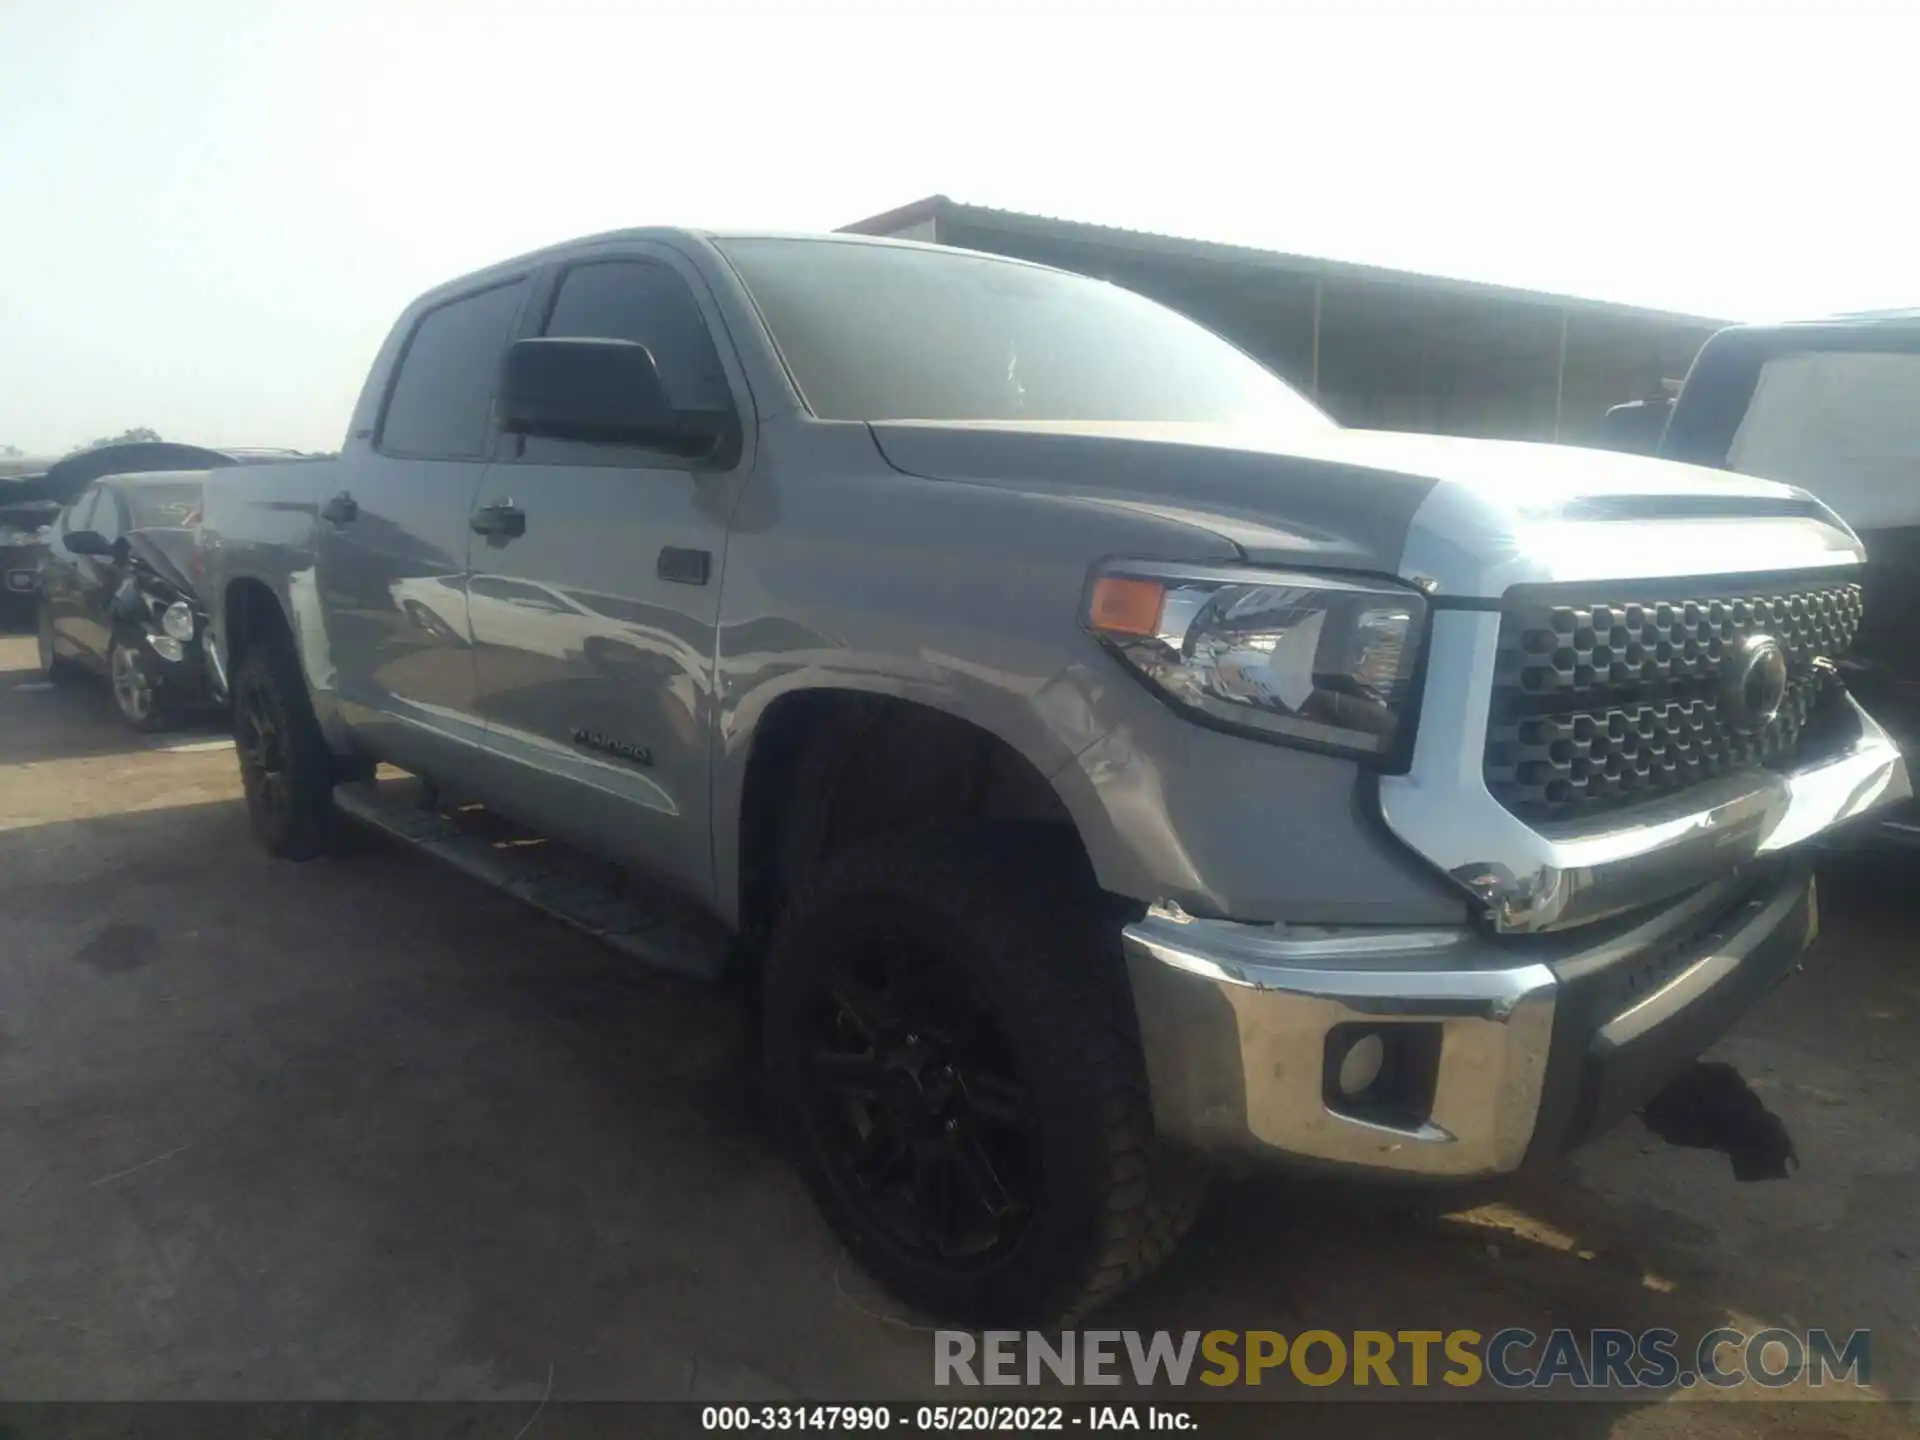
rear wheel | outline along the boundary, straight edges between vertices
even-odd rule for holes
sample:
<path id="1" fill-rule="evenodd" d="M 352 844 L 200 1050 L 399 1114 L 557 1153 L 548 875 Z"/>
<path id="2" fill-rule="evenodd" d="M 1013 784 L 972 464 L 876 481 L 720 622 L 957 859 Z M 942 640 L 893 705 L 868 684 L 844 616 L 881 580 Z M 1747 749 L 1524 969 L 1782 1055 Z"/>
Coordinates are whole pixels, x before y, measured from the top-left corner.
<path id="1" fill-rule="evenodd" d="M 116 637 L 109 649 L 109 677 L 114 703 L 125 721 L 137 730 L 152 732 L 166 728 L 170 718 L 160 690 L 143 655 L 125 638 Z"/>
<path id="2" fill-rule="evenodd" d="M 257 642 L 246 651 L 232 681 L 233 729 L 251 827 L 257 840 L 270 854 L 298 861 L 311 858 L 329 849 L 337 828 L 331 793 L 335 778 L 333 760 L 316 721 L 296 656 L 289 642 L 276 639 Z"/>
<path id="3" fill-rule="evenodd" d="M 773 1090 L 788 1107 L 808 1184 L 846 1248 L 899 1297 L 940 1318 L 971 1323 L 1053 1323 L 1071 1319 L 1112 1297 L 1170 1254 L 1197 1209 L 1203 1171 L 1155 1143 L 1133 1014 L 1115 938 L 1071 863 L 1002 836 L 965 835 L 863 848 L 830 861 L 784 917 L 769 953 L 763 1009 Z"/>

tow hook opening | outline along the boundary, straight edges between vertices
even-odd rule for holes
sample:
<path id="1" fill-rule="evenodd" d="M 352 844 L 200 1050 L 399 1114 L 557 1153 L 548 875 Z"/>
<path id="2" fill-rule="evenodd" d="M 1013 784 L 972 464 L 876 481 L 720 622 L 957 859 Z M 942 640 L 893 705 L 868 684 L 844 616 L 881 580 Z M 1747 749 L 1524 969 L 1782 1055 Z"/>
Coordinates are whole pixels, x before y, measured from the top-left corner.
<path id="1" fill-rule="evenodd" d="M 1346 1022 L 1327 1031 L 1323 1065 L 1323 1102 L 1332 1113 L 1396 1129 L 1416 1130 L 1430 1120 L 1436 1091 L 1442 1042 L 1442 1026 L 1436 1022 Z"/>

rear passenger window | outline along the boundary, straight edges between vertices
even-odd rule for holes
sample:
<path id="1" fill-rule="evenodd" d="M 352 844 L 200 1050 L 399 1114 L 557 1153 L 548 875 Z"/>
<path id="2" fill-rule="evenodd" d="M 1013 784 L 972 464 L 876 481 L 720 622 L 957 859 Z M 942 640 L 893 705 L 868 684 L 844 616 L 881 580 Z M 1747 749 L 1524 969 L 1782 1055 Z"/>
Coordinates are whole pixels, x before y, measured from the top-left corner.
<path id="1" fill-rule="evenodd" d="M 552 337 L 623 338 L 643 345 L 651 352 L 668 398 L 677 409 L 730 410 L 731 395 L 705 320 L 685 282 L 667 266 L 650 262 L 614 261 L 579 265 L 569 270 L 562 280 L 543 334 Z"/>
<path id="2" fill-rule="evenodd" d="M 491 418 L 491 403 L 506 344 L 527 286 L 523 280 L 450 301 L 422 316 L 407 344 L 387 404 L 379 442 L 382 452 L 415 457 L 473 459 L 484 456 Z"/>

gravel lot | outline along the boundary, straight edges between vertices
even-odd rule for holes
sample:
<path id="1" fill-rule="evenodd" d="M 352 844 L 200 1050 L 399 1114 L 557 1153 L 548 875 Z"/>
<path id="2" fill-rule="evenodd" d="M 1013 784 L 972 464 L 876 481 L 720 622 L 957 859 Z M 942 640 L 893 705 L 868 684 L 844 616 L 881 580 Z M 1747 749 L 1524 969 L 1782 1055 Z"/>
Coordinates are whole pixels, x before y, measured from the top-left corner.
<path id="1" fill-rule="evenodd" d="M 148 740 L 119 726 L 102 687 L 38 685 L 31 636 L 0 637 L 0 1399 L 426 1399 L 533 1402 L 616 1398 L 907 1397 L 931 1394 L 931 1340 L 842 1261 L 770 1135 L 755 1081 L 751 1024 L 738 996 L 634 970 L 597 945 L 416 856 L 371 839 L 352 856 L 297 867 L 265 860 L 247 840 L 231 752 L 212 731 Z M 1444 1218 L 1385 1214 L 1334 1188 L 1248 1177 L 1220 1185 L 1193 1240 L 1166 1270 L 1100 1319 L 1107 1328 L 1402 1328 L 1779 1325 L 1873 1328 L 1876 1388 L 1894 1396 L 1920 1393 L 1920 988 L 1911 869 L 1856 862 L 1827 876 L 1816 968 L 1773 996 L 1722 1048 L 1791 1127 L 1804 1167 L 1789 1181 L 1738 1185 L 1722 1155 L 1662 1146 L 1633 1123 L 1490 1205 Z M 1896 1405 L 1759 1406 L 1690 1391 L 1672 1405 L 1555 1407 L 1555 1434 L 1910 1434 L 1914 1413 Z M 1476 1434 L 1481 1406 L 1371 1409 L 1368 1430 Z M 1297 1407 L 1331 1430 L 1352 1410 Z"/>

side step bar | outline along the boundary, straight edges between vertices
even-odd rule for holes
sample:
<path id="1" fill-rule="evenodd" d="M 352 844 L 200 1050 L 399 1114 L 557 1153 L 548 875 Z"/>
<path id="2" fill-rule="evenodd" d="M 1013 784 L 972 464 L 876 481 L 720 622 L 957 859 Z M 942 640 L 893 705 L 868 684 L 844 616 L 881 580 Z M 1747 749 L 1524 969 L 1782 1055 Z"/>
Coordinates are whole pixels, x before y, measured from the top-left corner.
<path id="1" fill-rule="evenodd" d="M 478 806 L 435 803 L 433 790 L 410 775 L 339 785 L 333 794 L 337 808 L 348 816 L 451 865 L 489 886 L 599 939 L 611 947 L 650 966 L 692 978 L 718 981 L 728 969 L 729 937 L 722 926 L 671 895 L 641 893 L 617 868 L 518 826 Z"/>

